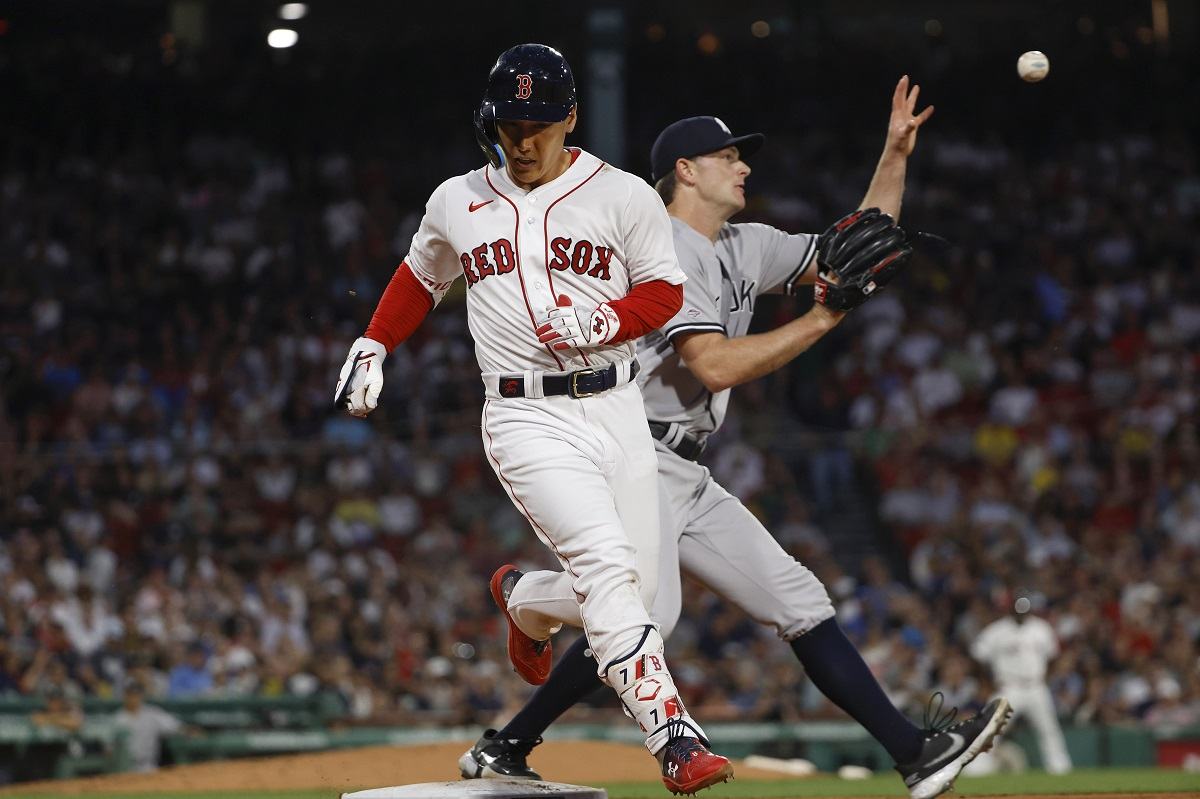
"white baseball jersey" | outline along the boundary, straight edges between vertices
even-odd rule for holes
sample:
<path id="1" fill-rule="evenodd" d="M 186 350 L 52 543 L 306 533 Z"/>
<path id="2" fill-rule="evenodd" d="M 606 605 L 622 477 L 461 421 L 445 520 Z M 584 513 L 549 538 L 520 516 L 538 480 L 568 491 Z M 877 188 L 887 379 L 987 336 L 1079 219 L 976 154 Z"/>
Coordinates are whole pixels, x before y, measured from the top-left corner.
<path id="1" fill-rule="evenodd" d="M 1050 625 L 1038 617 L 1028 616 L 1020 623 L 1008 616 L 993 622 L 985 627 L 971 647 L 972 656 L 990 664 L 996 679 L 1000 685 L 1044 682 L 1048 663 L 1058 652 L 1057 639 Z"/>
<path id="2" fill-rule="evenodd" d="M 656 280 L 683 284 L 665 210 L 659 197 L 644 181 L 580 150 L 565 174 L 528 192 L 514 184 L 506 172 L 488 166 L 445 181 L 434 191 L 405 261 L 438 302 L 458 276 L 467 279 L 468 322 L 483 373 L 518 372 L 528 369 L 558 372 L 632 359 L 633 341 L 587 350 L 555 350 L 537 341 L 535 320 L 562 295 L 589 311 L 603 302 L 624 298 L 633 284 Z"/>
<path id="3" fill-rule="evenodd" d="M 731 338 L 743 336 L 748 332 L 757 296 L 765 293 L 792 292 L 814 257 L 817 235 L 788 233 L 773 227 L 756 223 L 723 225 L 715 243 L 684 222 L 672 218 L 675 250 L 688 281 L 684 288 L 684 303 L 675 317 L 641 340 L 638 354 L 642 369 L 642 385 L 648 418 L 658 421 L 679 423 L 701 440 L 720 426 L 728 404 L 729 389 L 713 395 L 683 363 L 670 341 L 673 336 L 691 332 L 720 332 Z"/>
<path id="4" fill-rule="evenodd" d="M 1062 774 L 1071 770 L 1072 762 L 1058 719 L 1053 697 L 1045 681 L 1048 662 L 1059 652 L 1057 638 L 1050 624 L 1039 617 L 1026 615 L 1020 622 L 1009 616 L 994 621 L 983 629 L 971 647 L 971 653 L 976 659 L 990 664 L 997 683 L 1014 709 L 1015 717 L 1027 717 L 1038 738 L 1042 766 L 1051 773 Z"/>
<path id="5" fill-rule="evenodd" d="M 438 302 L 458 276 L 466 278 L 469 327 L 484 378 L 504 373 L 563 372 L 615 363 L 624 382 L 610 390 L 582 398 L 534 393 L 513 397 L 487 397 L 480 428 L 488 460 L 514 503 L 564 567 L 564 572 L 528 572 L 516 583 L 507 608 L 526 634 L 541 639 L 563 621 L 583 625 L 607 681 L 643 730 L 652 753 L 681 725 L 704 737 L 679 698 L 662 656 L 662 642 L 648 615 L 657 573 L 658 516 L 655 457 L 638 386 L 628 381 L 635 343 L 630 342 L 583 350 L 555 350 L 539 342 L 535 330 L 546 309 L 559 305 L 560 295 L 589 312 L 601 303 L 626 297 L 632 285 L 660 279 L 676 285 L 686 281 L 676 258 L 668 217 L 659 197 L 645 182 L 579 150 L 564 175 L 529 191 L 517 187 L 506 172 L 486 167 L 446 181 L 431 196 L 405 262 Z M 658 663 L 653 672 L 631 668 L 634 663 Z"/>

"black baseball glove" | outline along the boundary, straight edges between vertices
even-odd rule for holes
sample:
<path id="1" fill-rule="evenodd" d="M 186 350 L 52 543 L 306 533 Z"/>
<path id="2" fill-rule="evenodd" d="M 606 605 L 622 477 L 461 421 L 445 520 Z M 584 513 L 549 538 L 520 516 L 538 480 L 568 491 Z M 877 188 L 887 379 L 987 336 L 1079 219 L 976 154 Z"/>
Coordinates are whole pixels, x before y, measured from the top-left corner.
<path id="1" fill-rule="evenodd" d="M 912 247 L 904 230 L 897 225 L 892 217 L 876 208 L 867 208 L 846 215 L 819 236 L 817 246 L 818 277 L 814 285 L 814 299 L 832 310 L 845 311 L 858 307 L 892 279 L 900 267 L 912 255 Z"/>

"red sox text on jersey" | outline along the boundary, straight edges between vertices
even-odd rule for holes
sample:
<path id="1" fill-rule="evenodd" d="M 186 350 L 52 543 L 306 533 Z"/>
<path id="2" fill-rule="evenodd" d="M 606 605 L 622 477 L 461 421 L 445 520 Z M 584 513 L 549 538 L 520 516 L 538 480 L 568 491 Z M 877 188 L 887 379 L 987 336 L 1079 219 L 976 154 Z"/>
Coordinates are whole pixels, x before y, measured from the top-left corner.
<path id="1" fill-rule="evenodd" d="M 573 242 L 572 238 L 559 236 L 551 239 L 550 248 L 553 258 L 547 263 L 550 269 L 561 271 L 569 269 L 578 275 L 585 275 L 602 280 L 609 280 L 613 249 L 602 245 L 595 245 L 585 239 Z M 470 251 L 461 253 L 459 260 L 469 288 L 489 276 L 507 274 L 516 267 L 516 254 L 512 243 L 506 237 L 493 242 L 481 244 Z"/>

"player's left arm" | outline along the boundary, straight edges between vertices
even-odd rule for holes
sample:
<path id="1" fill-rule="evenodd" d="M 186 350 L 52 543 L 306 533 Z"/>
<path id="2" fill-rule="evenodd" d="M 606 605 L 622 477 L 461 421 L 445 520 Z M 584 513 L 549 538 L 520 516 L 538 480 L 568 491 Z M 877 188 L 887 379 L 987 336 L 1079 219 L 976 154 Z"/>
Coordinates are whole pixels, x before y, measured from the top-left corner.
<path id="1" fill-rule="evenodd" d="M 905 183 L 907 159 L 915 149 L 918 128 L 932 115 L 934 109 L 931 105 L 916 115 L 915 109 L 920 87 L 915 85 L 909 91 L 909 76 L 902 76 L 893 94 L 891 112 L 885 145 L 871 182 L 859 208 L 876 207 L 898 220 Z M 817 236 L 812 234 L 789 234 L 776 230 L 777 236 L 765 242 L 762 258 L 765 283 L 762 293 L 776 293 L 797 294 L 800 288 L 813 285 L 817 279 L 817 269 L 810 268 L 815 260 Z"/>
<path id="2" fill-rule="evenodd" d="M 818 236 L 814 234 L 791 234 L 769 225 L 758 223 L 739 223 L 733 227 L 741 240 L 742 250 L 747 263 L 758 262 L 757 287 L 759 294 L 781 294 L 796 295 L 802 293 L 802 288 L 814 283 L 816 270 L 812 269 L 815 259 Z"/>
<path id="3" fill-rule="evenodd" d="M 905 183 L 907 160 L 915 148 L 918 131 L 934 112 L 934 106 L 928 106 L 918 114 L 915 110 L 920 87 L 914 84 L 910 89 L 909 77 L 905 75 L 899 80 L 893 95 L 885 146 L 866 194 L 859 207 L 864 208 L 876 207 L 898 220 Z"/>

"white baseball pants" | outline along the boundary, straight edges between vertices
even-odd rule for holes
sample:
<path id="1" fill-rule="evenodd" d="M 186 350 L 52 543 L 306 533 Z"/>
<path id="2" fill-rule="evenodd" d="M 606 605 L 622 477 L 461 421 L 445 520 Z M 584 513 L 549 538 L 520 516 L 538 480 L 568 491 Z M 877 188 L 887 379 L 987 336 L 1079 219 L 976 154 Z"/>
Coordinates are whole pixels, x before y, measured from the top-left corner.
<path id="1" fill-rule="evenodd" d="M 1044 769 L 1053 774 L 1064 774 L 1071 771 L 1072 764 L 1061 728 L 1059 724 L 1052 694 L 1044 683 L 1016 684 L 1002 683 L 1001 692 L 1009 701 L 1014 711 L 1014 721 L 1021 716 L 1027 717 L 1037 737 Z"/>

